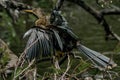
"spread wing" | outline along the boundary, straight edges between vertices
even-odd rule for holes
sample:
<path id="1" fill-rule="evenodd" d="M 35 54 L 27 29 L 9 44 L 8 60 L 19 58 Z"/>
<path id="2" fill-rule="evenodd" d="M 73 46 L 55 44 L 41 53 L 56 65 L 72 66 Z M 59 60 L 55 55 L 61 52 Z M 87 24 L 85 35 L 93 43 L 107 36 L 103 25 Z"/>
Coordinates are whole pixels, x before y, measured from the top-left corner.
<path id="1" fill-rule="evenodd" d="M 40 56 L 47 56 L 52 54 L 50 53 L 53 53 L 55 49 L 57 49 L 59 46 L 59 50 L 62 50 L 63 47 L 62 42 L 60 36 L 59 36 L 57 31 L 55 30 L 47 30 L 39 28 L 35 28 L 37 27 L 33 28 L 27 31 L 24 35 L 24 37 L 29 37 L 25 50 L 26 52 L 26 58 L 31 61 L 32 59 L 36 58 L 40 58 Z"/>
<path id="2" fill-rule="evenodd" d="M 26 51 L 26 58 L 30 60 L 32 60 L 34 58 L 39 56 L 40 57 L 39 55 L 43 56 L 46 55 L 50 54 L 52 49 L 51 50 L 52 46 L 51 48 L 52 44 L 51 46 L 52 42 L 52 40 L 51 42 L 49 35 L 45 32 L 47 31 L 43 30 L 37 28 L 33 28 L 29 30 L 25 33 L 24 37 L 29 36 L 29 38 L 25 49 Z"/>

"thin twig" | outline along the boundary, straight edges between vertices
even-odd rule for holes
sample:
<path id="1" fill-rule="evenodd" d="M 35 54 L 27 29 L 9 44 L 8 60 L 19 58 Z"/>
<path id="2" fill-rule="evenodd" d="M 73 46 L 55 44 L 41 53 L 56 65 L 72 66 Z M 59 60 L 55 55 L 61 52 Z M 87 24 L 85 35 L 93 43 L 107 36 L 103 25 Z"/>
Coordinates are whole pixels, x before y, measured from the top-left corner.
<path id="1" fill-rule="evenodd" d="M 16 67 L 15 67 L 14 76 L 15 76 L 18 67 L 18 68 L 21 62 L 21 61 L 23 61 L 22 64 L 24 63 L 25 60 L 24 58 L 25 58 L 26 52 L 33 45 L 38 41 L 38 39 L 35 40 L 30 46 L 26 48 L 20 56 L 16 65 Z M 23 60 L 22 60 L 23 59 Z M 21 66 L 22 66 L 22 65 Z"/>
<path id="2" fill-rule="evenodd" d="M 24 69 L 18 74 L 15 76 L 15 74 L 13 80 L 17 80 L 15 79 L 19 76 L 32 66 L 35 60 L 36 59 L 33 59 L 28 66 Z"/>
<path id="3" fill-rule="evenodd" d="M 57 80 L 57 76 L 55 72 L 54 75 L 54 80 Z"/>
<path id="4" fill-rule="evenodd" d="M 70 68 L 70 56 L 68 55 L 67 54 L 68 58 L 68 62 L 66 70 L 60 78 L 59 80 L 64 80 L 65 75 L 66 75 Z"/>
<path id="5" fill-rule="evenodd" d="M 34 80 L 38 80 L 36 79 L 37 71 L 37 67 L 35 66 L 34 72 L 33 76 L 34 74 Z"/>
<path id="6" fill-rule="evenodd" d="M 59 63 L 57 58 L 54 56 L 53 57 L 53 61 L 56 69 L 60 69 Z"/>

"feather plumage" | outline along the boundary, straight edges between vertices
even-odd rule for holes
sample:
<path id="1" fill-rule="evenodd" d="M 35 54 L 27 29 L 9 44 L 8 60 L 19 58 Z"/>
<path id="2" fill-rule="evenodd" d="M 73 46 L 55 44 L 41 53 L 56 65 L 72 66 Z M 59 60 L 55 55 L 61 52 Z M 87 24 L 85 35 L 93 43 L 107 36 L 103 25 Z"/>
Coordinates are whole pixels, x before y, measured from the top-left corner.
<path id="1" fill-rule="evenodd" d="M 38 28 L 31 28 L 33 29 L 29 31 L 31 31 L 26 47 L 27 51 L 26 49 L 27 53 L 26 51 L 26 57 L 31 60 L 37 56 L 39 56 L 41 53 L 44 57 L 44 55 L 49 55 L 51 53 L 51 49 L 50 46 L 53 46 L 49 44 L 52 43 L 49 39 L 49 36 L 47 35 L 50 35 L 46 33 L 45 30 L 42 30 Z"/>
<path id="2" fill-rule="evenodd" d="M 81 53 L 82 51 L 82 55 L 83 53 L 87 58 L 88 56 L 88 59 L 92 61 L 97 67 L 106 68 L 111 68 L 116 66 L 116 63 L 114 62 L 109 58 L 100 53 L 90 49 L 80 44 L 78 47 L 78 49 Z"/>

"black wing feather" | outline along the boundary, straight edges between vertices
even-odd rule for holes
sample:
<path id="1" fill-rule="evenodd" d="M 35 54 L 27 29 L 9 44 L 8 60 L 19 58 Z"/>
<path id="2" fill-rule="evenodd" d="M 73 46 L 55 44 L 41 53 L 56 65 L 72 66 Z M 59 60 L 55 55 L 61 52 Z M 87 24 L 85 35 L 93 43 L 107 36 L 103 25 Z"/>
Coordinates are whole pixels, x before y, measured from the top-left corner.
<path id="1" fill-rule="evenodd" d="M 26 48 L 27 49 L 26 54 L 26 58 L 30 60 L 30 61 L 35 58 L 39 56 L 40 56 L 40 53 L 43 57 L 43 55 L 47 56 L 48 55 L 51 53 L 51 48 L 49 48 L 53 45 L 50 46 L 50 42 L 51 43 L 49 39 L 49 35 L 48 37 L 49 34 L 46 33 L 45 30 L 40 29 L 36 28 L 32 28 L 32 29 L 28 31 L 28 32 L 30 36 L 27 43 Z"/>
<path id="2" fill-rule="evenodd" d="M 61 50 L 63 50 L 63 44 L 61 39 L 57 31 L 53 29 L 52 30 L 53 32 L 56 40 Z"/>

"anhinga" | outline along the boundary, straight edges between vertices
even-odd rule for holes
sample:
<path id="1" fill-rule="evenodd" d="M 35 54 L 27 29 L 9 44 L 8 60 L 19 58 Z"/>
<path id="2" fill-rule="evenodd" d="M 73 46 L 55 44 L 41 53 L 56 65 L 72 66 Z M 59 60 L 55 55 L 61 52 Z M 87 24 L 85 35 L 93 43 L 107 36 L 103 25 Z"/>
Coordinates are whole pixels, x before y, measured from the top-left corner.
<path id="1" fill-rule="evenodd" d="M 80 44 L 77 36 L 72 32 L 71 28 L 69 28 L 65 19 L 61 14 L 60 11 L 55 10 L 53 11 L 50 19 L 47 19 L 46 16 L 43 11 L 39 8 L 34 8 L 36 9 L 29 10 L 25 10 L 23 11 L 28 12 L 33 14 L 38 18 L 35 22 L 35 26 L 33 27 L 25 33 L 24 37 L 29 36 L 29 38 L 26 47 L 26 58 L 31 61 L 32 59 L 36 58 L 40 58 L 39 55 L 46 56 L 52 54 L 57 54 L 56 50 L 57 51 L 59 51 L 63 53 L 68 53 L 72 51 L 75 48 L 82 53 L 90 60 L 96 65 L 94 66 L 105 68 L 111 68 L 116 66 L 116 64 L 109 58 L 101 54 L 86 47 Z"/>

